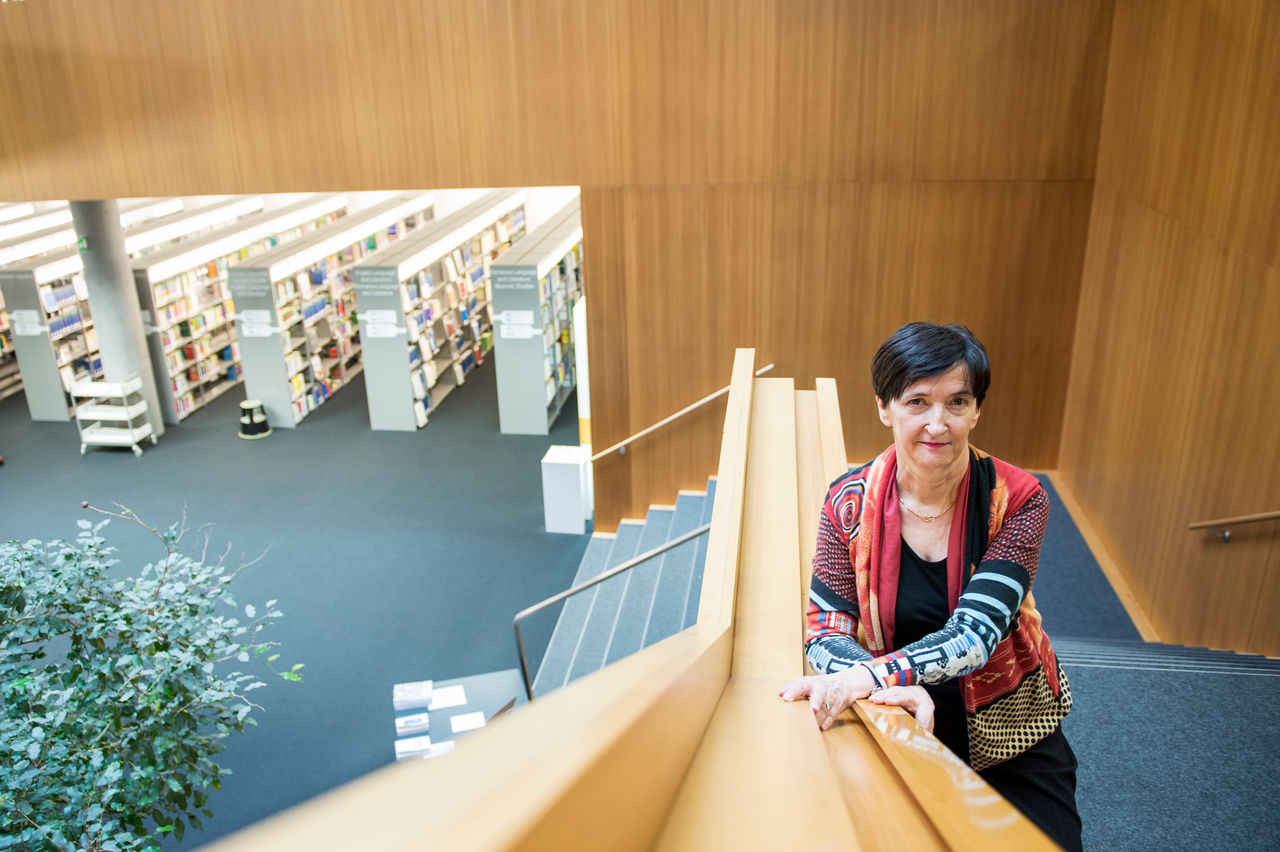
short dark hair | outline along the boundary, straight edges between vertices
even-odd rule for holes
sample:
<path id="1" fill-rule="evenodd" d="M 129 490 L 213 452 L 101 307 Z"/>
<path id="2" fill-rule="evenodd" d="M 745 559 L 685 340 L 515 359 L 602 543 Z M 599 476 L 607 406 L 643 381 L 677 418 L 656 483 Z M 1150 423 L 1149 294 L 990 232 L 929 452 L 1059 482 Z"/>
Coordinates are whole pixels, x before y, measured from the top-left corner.
<path id="1" fill-rule="evenodd" d="M 881 345 L 875 354 L 871 365 L 872 381 L 876 396 L 886 403 L 898 399 L 909 386 L 920 380 L 941 375 L 958 365 L 966 367 L 971 392 L 980 409 L 990 382 L 990 365 L 985 347 L 967 327 L 957 324 L 941 325 L 925 322 L 914 322 L 903 325 Z"/>

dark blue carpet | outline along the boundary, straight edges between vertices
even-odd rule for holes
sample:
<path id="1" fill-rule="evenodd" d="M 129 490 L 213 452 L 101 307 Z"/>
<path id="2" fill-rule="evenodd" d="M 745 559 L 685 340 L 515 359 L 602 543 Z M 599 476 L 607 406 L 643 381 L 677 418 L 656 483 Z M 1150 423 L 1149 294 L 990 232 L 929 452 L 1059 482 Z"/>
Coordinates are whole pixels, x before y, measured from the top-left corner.
<path id="1" fill-rule="evenodd" d="M 0 538 L 74 538 L 82 499 L 103 507 L 117 500 L 157 527 L 175 522 L 185 502 L 190 526 L 211 525 L 212 553 L 231 543 L 234 555 L 268 553 L 236 581 L 239 604 L 278 599 L 285 616 L 266 637 L 281 642 L 281 662 L 304 662 L 305 683 L 273 681 L 257 692 L 259 726 L 232 738 L 220 761 L 235 773 L 212 798 L 205 833 L 190 833 L 180 848 L 192 848 L 393 761 L 392 684 L 398 681 L 451 678 L 517 666 L 511 623 L 514 612 L 570 586 L 589 537 L 547 534 L 543 529 L 540 460 L 548 445 L 578 442 L 576 403 L 572 399 L 549 438 L 499 435 L 494 365 L 485 364 L 432 415 L 428 426 L 416 433 L 372 432 L 368 425 L 364 383 L 359 378 L 292 430 L 278 430 L 265 440 L 245 441 L 237 438 L 237 406 L 244 392 L 230 392 L 170 431 L 139 460 L 126 450 L 99 449 L 80 456 L 75 424 L 31 423 L 21 394 L 0 403 Z M 155 539 L 137 527 L 113 519 L 107 538 L 121 550 L 121 571 L 134 571 L 159 555 Z M 542 650 L 549 639 L 551 624 L 530 627 L 529 646 Z"/>
<path id="2" fill-rule="evenodd" d="M 1044 619 L 1044 628 L 1050 637 L 1085 637 L 1095 639 L 1142 639 L 1140 634 L 1106 578 L 1046 475 L 1038 477 L 1050 498 L 1050 510 L 1039 564 L 1034 583 L 1034 593 L 1037 607 Z"/>

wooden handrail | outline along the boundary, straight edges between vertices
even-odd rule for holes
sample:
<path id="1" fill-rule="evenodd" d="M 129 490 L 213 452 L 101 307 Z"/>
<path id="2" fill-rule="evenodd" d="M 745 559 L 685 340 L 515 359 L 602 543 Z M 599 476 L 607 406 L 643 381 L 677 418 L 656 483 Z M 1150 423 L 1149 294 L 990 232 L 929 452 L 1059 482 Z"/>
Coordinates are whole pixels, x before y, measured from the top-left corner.
<path id="1" fill-rule="evenodd" d="M 622 452 L 626 446 L 693 411 L 730 391 L 731 385 L 727 385 L 619 442 L 593 455 L 589 461 L 594 462 L 616 451 Z M 772 362 L 755 371 L 754 375 L 759 376 L 773 369 L 774 365 Z"/>
<path id="2" fill-rule="evenodd" d="M 1195 522 L 1188 525 L 1189 530 L 1219 528 L 1273 520 L 1280 520 L 1280 510 L 1239 516 L 1222 519 Z"/>

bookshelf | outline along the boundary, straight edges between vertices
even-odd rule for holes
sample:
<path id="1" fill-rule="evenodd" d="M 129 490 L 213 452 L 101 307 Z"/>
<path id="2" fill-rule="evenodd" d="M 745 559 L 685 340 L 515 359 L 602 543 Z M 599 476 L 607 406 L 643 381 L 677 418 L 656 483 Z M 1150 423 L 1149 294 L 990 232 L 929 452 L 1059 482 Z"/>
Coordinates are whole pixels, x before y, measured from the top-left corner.
<path id="1" fill-rule="evenodd" d="M 236 307 L 235 322 L 248 397 L 262 400 L 272 428 L 293 428 L 362 370 L 360 329 L 351 272 L 359 260 L 427 221 L 434 200 L 431 193 L 401 193 L 326 225 L 311 234 L 229 269 L 228 284 Z"/>
<path id="2" fill-rule="evenodd" d="M 164 422 L 176 424 L 243 381 L 238 340 L 233 319 L 234 308 L 228 284 L 229 270 L 280 245 L 290 243 L 337 219 L 348 204 L 345 194 L 311 195 L 279 209 L 255 214 L 198 239 L 188 240 L 134 261 L 133 272 Z"/>
<path id="3" fill-rule="evenodd" d="M 493 190 L 421 228 L 387 249 L 377 252 L 353 268 L 353 280 L 360 309 L 366 383 L 371 429 L 413 431 L 426 425 L 428 415 L 455 388 L 463 384 L 468 373 L 482 363 L 492 338 L 488 277 L 491 262 L 524 235 L 524 194 L 522 190 Z"/>
<path id="4" fill-rule="evenodd" d="M 493 264 L 492 273 L 494 319 L 497 323 L 496 350 L 500 431 L 505 434 L 547 434 L 576 384 L 576 363 L 574 347 L 573 306 L 582 296 L 581 264 L 583 235 L 579 199 L 574 199 L 548 218 L 530 238 Z"/>
<path id="5" fill-rule="evenodd" d="M 0 294 L 6 306 L 12 343 L 32 419 L 39 421 L 69 421 L 68 395 L 74 382 L 101 377 L 102 365 L 79 253 L 74 249 L 12 264 L 0 270 Z M 199 208 L 132 225 L 123 232 L 126 253 L 136 255 L 233 220 L 249 209 L 261 209 L 262 198 L 230 197 Z"/>

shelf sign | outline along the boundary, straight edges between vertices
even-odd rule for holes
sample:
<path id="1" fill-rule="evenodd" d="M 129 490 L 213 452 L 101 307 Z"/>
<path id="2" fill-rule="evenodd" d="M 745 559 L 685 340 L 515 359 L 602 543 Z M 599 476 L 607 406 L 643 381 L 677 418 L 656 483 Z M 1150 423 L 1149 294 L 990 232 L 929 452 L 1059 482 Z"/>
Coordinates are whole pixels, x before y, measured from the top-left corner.
<path id="1" fill-rule="evenodd" d="M 361 318 L 360 328 L 363 335 L 368 338 L 390 338 L 407 333 L 403 327 L 397 327 L 394 323 L 374 322 L 367 318 L 368 310 Z"/>
<path id="2" fill-rule="evenodd" d="M 271 313 L 267 310 L 260 310 L 247 309 L 239 311 L 237 317 L 240 321 L 240 336 L 248 338 L 265 338 L 270 337 L 279 330 L 271 325 Z"/>
<path id="3" fill-rule="evenodd" d="M 503 339 L 527 339 L 541 336 L 541 330 L 531 325 L 503 322 L 499 328 L 499 337 Z"/>
<path id="4" fill-rule="evenodd" d="M 46 332 L 46 328 L 40 321 L 41 317 L 39 312 L 35 310 L 14 310 L 9 313 L 14 336 L 40 336 Z"/>
<path id="5" fill-rule="evenodd" d="M 503 324 L 509 323 L 515 325 L 534 325 L 534 313 L 530 310 L 506 310 L 494 315 L 495 322 Z"/>

